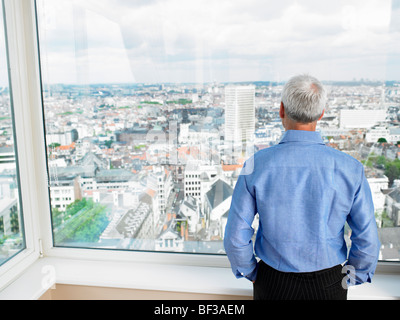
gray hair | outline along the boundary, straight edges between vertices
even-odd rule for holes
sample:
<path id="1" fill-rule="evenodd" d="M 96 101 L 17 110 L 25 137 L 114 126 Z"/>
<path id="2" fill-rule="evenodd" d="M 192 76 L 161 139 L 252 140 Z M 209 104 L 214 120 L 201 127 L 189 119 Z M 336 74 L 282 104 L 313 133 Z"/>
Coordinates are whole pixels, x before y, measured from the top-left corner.
<path id="1" fill-rule="evenodd" d="M 282 103 L 283 103 L 286 115 L 291 119 L 297 122 L 304 123 L 309 123 L 317 121 L 325 108 L 327 101 L 327 94 L 325 88 L 319 80 L 309 75 L 299 75 L 290 79 L 284 87 L 282 94 Z"/>

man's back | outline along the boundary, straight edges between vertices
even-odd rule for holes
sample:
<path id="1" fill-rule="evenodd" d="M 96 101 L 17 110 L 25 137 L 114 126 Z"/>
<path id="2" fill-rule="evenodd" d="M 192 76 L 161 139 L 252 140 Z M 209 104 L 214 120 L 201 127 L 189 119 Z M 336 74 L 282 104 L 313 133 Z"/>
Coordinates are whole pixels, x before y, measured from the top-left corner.
<path id="1" fill-rule="evenodd" d="M 348 215 L 352 207 L 354 198 L 363 177 L 363 166 L 353 158 L 324 144 L 318 133 L 303 131 L 288 131 L 279 145 L 264 150 L 256 154 L 254 158 L 254 170 L 250 175 L 244 176 L 249 190 L 255 197 L 260 224 L 256 245 L 256 253 L 260 256 L 266 257 L 264 261 L 272 267 L 281 271 L 290 272 L 307 272 L 325 269 L 344 262 L 347 256 L 347 250 L 344 238 L 344 226 Z M 374 211 L 372 202 L 365 202 L 365 210 Z"/>
<path id="2" fill-rule="evenodd" d="M 296 131 L 289 130 L 285 134 L 280 144 L 257 153 L 247 161 L 235 187 L 224 240 L 227 253 L 231 260 L 232 268 L 237 277 L 249 275 L 255 276 L 256 259 L 250 256 L 250 234 L 254 231 L 251 227 L 255 214 L 259 213 L 259 226 L 255 246 L 255 252 L 258 257 L 271 267 L 282 272 L 311 272 L 326 269 L 345 262 L 348 256 L 346 243 L 344 237 L 344 226 L 347 221 L 352 230 L 352 245 L 347 262 L 357 270 L 357 283 L 370 282 L 375 270 L 380 245 L 378 240 L 371 191 L 365 176 L 362 164 L 353 158 L 324 144 L 318 132 Z"/>
<path id="3" fill-rule="evenodd" d="M 255 283 L 255 297 L 299 297 L 336 299 L 344 299 L 348 292 L 341 287 L 341 265 L 347 261 L 348 269 L 352 270 L 351 280 L 356 284 L 370 282 L 376 267 L 380 247 L 371 192 L 361 163 L 347 155 L 324 145 L 320 134 L 316 132 L 317 122 L 323 118 L 327 99 L 326 92 L 322 83 L 315 78 L 307 75 L 300 75 L 290 79 L 283 88 L 279 115 L 286 131 L 279 145 L 260 151 L 247 161 L 236 184 L 226 226 L 224 244 L 233 272 L 237 278 L 245 277 L 254 283 L 261 269 L 260 281 Z M 256 260 L 251 239 L 254 233 L 252 226 L 254 218 L 259 213 L 259 227 L 256 239 L 255 252 L 261 262 Z M 348 252 L 344 236 L 345 222 L 351 227 L 351 246 Z"/>

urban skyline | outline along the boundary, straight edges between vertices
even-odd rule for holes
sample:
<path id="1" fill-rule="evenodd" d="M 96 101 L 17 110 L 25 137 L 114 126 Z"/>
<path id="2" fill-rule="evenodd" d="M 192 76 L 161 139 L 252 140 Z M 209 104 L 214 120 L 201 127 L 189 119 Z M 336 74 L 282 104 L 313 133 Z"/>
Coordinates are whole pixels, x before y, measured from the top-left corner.
<path id="1" fill-rule="evenodd" d="M 48 145 L 66 135 L 65 128 L 76 129 L 79 137 L 75 144 L 61 144 L 50 149 L 50 175 L 53 192 L 59 187 L 53 183 L 64 176 L 71 177 L 71 170 L 82 162 L 87 164 L 94 161 L 89 174 L 76 172 L 74 178 L 81 177 L 78 181 L 70 181 L 69 189 L 75 192 L 77 182 L 81 189 L 81 198 L 92 198 L 95 203 L 109 202 L 123 204 L 152 203 L 151 219 L 140 221 L 145 226 L 138 242 L 126 233 L 122 236 L 109 228 L 107 234 L 102 235 L 104 241 L 123 243 L 130 239 L 129 245 L 134 248 L 153 248 L 161 238 L 165 246 L 157 245 L 158 250 L 197 250 L 206 243 L 213 243 L 213 250 L 222 250 L 223 228 L 235 182 L 245 159 L 239 150 L 226 149 L 223 126 L 226 118 L 226 108 L 225 85 L 215 83 L 200 89 L 196 86 L 160 85 L 126 88 L 110 85 L 90 92 L 56 87 L 45 95 L 45 107 Z M 375 133 L 382 125 L 386 127 L 387 146 L 384 151 L 385 159 L 396 159 L 397 137 L 398 83 L 390 87 L 360 85 L 353 86 L 331 86 L 327 112 L 319 127 L 326 143 L 344 151 L 365 162 L 379 149 L 373 141 Z M 282 85 L 273 86 L 260 84 L 254 92 L 255 98 L 256 125 L 252 142 L 254 152 L 278 143 L 283 131 L 278 114 Z M 382 217 L 385 208 L 386 199 L 381 190 L 390 190 L 395 180 L 386 178 L 381 170 L 366 162 L 369 180 L 374 190 L 374 199 L 377 211 L 377 223 L 387 223 L 387 213 Z M 350 117 L 341 111 L 349 109 L 361 113 L 368 109 L 382 110 L 384 123 L 378 123 L 382 118 L 375 117 L 367 123 L 360 117 Z M 72 199 L 56 202 L 56 196 L 52 194 L 52 204 L 66 207 Z M 119 210 L 114 217 L 114 229 L 118 229 L 118 219 L 124 219 Z M 173 246 L 167 249 L 166 242 Z M 60 168 L 54 166 L 57 162 Z"/>
<path id="2" fill-rule="evenodd" d="M 283 83 L 258 82 L 251 85 L 254 91 L 255 126 L 251 141 L 250 153 L 239 144 L 233 150 L 225 142 L 225 125 L 228 102 L 225 95 L 227 84 L 213 83 L 203 86 L 185 84 L 121 85 L 94 85 L 90 87 L 59 85 L 44 87 L 44 107 L 50 195 L 55 246 L 91 247 L 134 250 L 223 254 L 223 232 L 235 183 L 245 160 L 253 153 L 278 143 L 283 132 L 278 113 Z M 380 259 L 399 259 L 399 238 L 400 215 L 396 205 L 400 202 L 400 171 L 392 172 L 400 153 L 400 83 L 370 84 L 364 82 L 328 84 L 329 98 L 326 113 L 318 128 L 326 144 L 348 153 L 364 163 L 373 194 L 377 220 L 384 245 Z M 15 178 L 12 167 L 1 171 L 1 190 L 10 200 L 7 208 L 1 213 L 4 217 L 16 205 Z M 12 138 L 7 129 L 11 124 L 11 115 L 1 120 L 3 130 L 0 134 L 1 153 L 12 157 Z M 2 112 L 6 115 L 9 109 L 4 92 Z M 375 112 L 372 117 L 358 116 L 369 112 Z M 379 139 L 385 139 L 386 143 L 377 143 Z"/>

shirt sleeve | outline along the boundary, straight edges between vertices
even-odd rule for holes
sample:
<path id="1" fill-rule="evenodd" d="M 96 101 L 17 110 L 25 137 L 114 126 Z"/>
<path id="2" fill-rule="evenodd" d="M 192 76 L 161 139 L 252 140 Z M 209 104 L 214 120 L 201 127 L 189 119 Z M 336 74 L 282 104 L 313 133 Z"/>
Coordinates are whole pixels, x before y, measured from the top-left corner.
<path id="1" fill-rule="evenodd" d="M 380 244 L 374 213 L 374 207 L 370 187 L 364 173 L 364 168 L 362 168 L 362 173 L 361 182 L 356 192 L 351 211 L 347 218 L 347 221 L 352 231 L 351 236 L 351 246 L 348 258 L 347 265 L 354 269 L 354 272 L 349 274 L 350 285 L 358 285 L 367 282 L 371 282 L 379 258 Z"/>
<path id="2" fill-rule="evenodd" d="M 246 175 L 240 175 L 237 182 L 232 198 L 231 206 L 229 211 L 227 224 L 225 229 L 224 244 L 226 253 L 231 264 L 232 270 L 235 276 L 239 278 L 245 277 L 252 282 L 256 279 L 258 267 L 254 253 L 253 244 L 251 239 L 254 234 L 254 229 L 251 227 L 256 213 L 256 202 L 254 197 L 248 188 L 246 180 Z"/>

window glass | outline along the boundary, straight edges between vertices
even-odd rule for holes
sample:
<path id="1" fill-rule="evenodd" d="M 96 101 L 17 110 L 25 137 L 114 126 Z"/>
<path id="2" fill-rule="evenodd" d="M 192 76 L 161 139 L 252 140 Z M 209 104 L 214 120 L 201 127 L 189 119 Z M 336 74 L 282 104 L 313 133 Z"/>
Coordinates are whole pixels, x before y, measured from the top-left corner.
<path id="1" fill-rule="evenodd" d="M 22 211 L 20 193 L 18 163 L 14 125 L 14 117 L 10 93 L 6 44 L 4 28 L 4 20 L 2 3 L 0 6 L 0 266 L 25 248 L 25 243 L 23 227 Z"/>
<path id="2" fill-rule="evenodd" d="M 37 0 L 47 148 L 54 241 L 55 246 L 224 254 L 222 239 L 234 186 L 245 161 L 255 152 L 279 143 L 283 130 L 278 114 L 282 87 L 288 78 L 299 73 L 309 73 L 323 80 L 329 90 L 329 103 L 324 117 L 317 128 L 328 145 L 348 153 L 364 163 L 373 194 L 382 247 L 381 260 L 400 260 L 400 162 L 399 158 L 400 46 L 399 0 L 283 1 L 190 1 L 184 0 L 150 1 L 98 0 L 66 1 Z M 346 240 L 352 231 L 346 227 Z"/>

